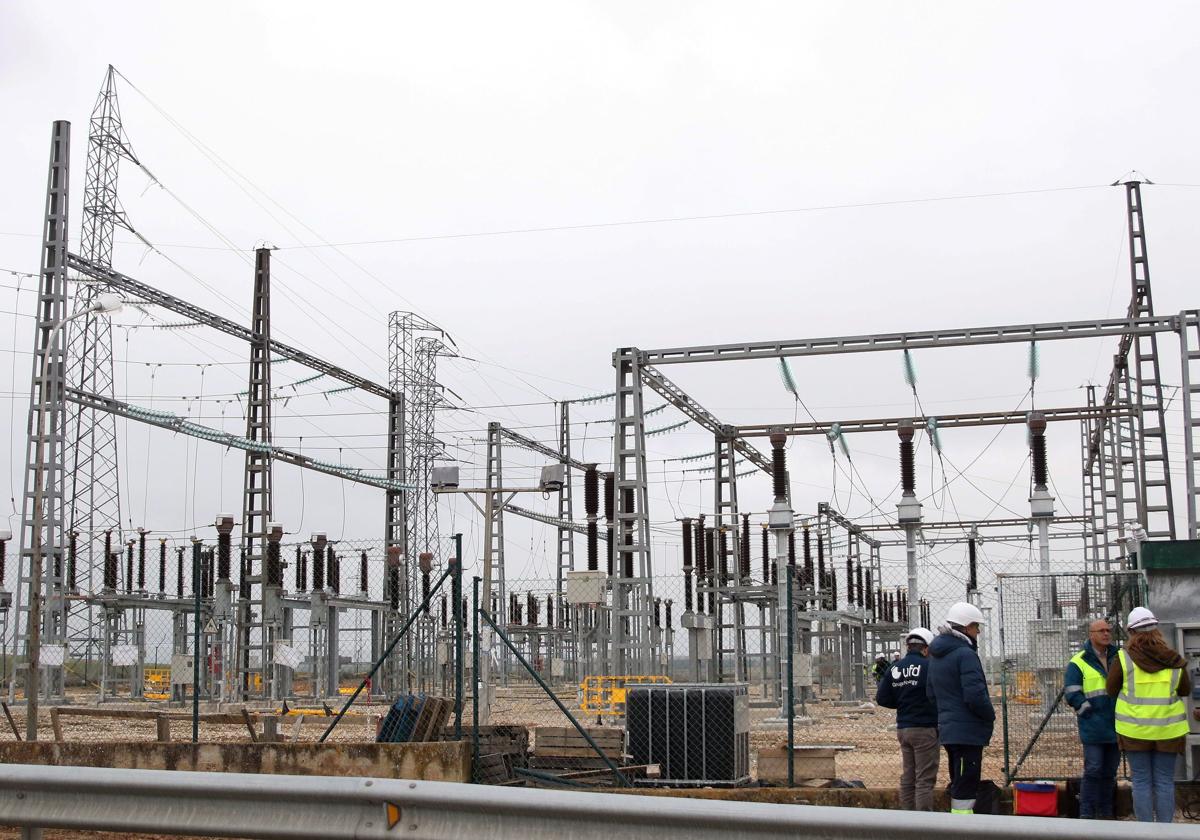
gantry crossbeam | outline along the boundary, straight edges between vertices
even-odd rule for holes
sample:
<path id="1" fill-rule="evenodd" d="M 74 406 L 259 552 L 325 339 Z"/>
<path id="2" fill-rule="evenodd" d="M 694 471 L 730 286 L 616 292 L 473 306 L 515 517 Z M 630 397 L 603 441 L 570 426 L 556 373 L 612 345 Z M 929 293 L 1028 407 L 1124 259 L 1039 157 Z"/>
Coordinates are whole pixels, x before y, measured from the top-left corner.
<path id="1" fill-rule="evenodd" d="M 354 482 L 386 490 L 412 490 L 411 485 L 371 475 L 356 469 L 315 460 L 307 456 L 271 445 L 260 444 L 250 440 L 213 429 L 164 412 L 139 407 L 114 399 L 74 389 L 66 389 L 66 399 L 70 402 L 200 439 L 247 451 L 269 448 L 272 460 L 311 470 Z"/>
<path id="2" fill-rule="evenodd" d="M 68 254 L 67 263 L 69 268 L 136 298 L 176 313 L 182 316 L 248 342 L 252 340 L 251 329 L 111 269 L 85 259 L 75 254 Z M 394 396 L 393 390 L 284 343 L 272 339 L 270 343 L 272 355 L 288 359 L 372 394 L 389 399 Z"/>
<path id="3" fill-rule="evenodd" d="M 920 427 L 932 419 L 939 430 L 951 428 L 966 428 L 1025 423 L 1030 412 L 1024 410 L 983 412 L 922 417 L 912 417 L 841 421 L 835 421 L 843 434 L 850 433 L 896 431 L 902 424 L 912 423 Z M 1130 415 L 1133 410 L 1130 406 L 1092 406 L 1037 409 L 1048 421 L 1079 421 Z M 794 436 L 826 434 L 834 422 L 807 422 L 803 423 L 763 424 L 732 427 L 733 432 L 740 437 L 766 437 L 776 430 Z"/>
<path id="4" fill-rule="evenodd" d="M 1179 328 L 1176 316 L 1109 319 L 882 334 L 666 348 L 641 351 L 641 365 L 653 365 L 810 356 L 995 344 L 1037 342 L 1081 338 L 1099 338 L 1143 335 L 1175 331 Z"/>

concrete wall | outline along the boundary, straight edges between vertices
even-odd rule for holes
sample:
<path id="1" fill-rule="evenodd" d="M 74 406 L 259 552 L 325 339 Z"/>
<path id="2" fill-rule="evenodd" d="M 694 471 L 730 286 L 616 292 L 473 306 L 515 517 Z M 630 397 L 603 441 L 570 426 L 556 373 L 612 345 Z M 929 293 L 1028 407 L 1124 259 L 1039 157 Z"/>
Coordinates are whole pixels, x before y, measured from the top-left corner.
<path id="1" fill-rule="evenodd" d="M 362 743 L 300 744 L 257 744 L 245 743 L 205 744 L 146 742 L 0 742 L 0 762 L 28 764 L 277 774 L 345 776 L 467 782 L 470 778 L 470 742 L 464 741 L 390 744 Z"/>

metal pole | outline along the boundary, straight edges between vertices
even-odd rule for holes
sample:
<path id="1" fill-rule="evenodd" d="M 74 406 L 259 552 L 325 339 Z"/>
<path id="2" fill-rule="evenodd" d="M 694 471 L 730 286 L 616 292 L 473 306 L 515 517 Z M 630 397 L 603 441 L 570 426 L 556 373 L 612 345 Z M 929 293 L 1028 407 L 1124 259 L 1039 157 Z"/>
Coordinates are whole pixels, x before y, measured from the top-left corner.
<path id="1" fill-rule="evenodd" d="M 461 604 L 462 598 L 462 533 L 454 533 L 453 538 L 455 546 L 454 571 L 452 582 L 452 608 L 454 612 L 455 622 L 455 740 L 461 740 L 462 730 L 463 682 L 463 657 L 464 633 Z"/>
<path id="2" fill-rule="evenodd" d="M 1004 662 L 1006 651 L 1004 629 L 1004 597 L 1003 578 L 997 586 L 998 596 L 1000 651 L 1001 667 L 1001 681 L 1002 720 L 1004 751 L 1004 760 L 1005 778 L 1010 780 L 1010 739 L 1008 707 L 1008 669 Z"/>
<path id="3" fill-rule="evenodd" d="M 484 604 L 490 605 L 493 571 L 492 539 L 493 535 L 493 513 L 496 495 L 492 492 L 484 492 L 484 549 L 482 587 L 481 599 Z M 477 694 L 481 694 L 481 707 L 477 715 L 476 726 L 478 727 L 480 718 L 484 721 L 490 720 L 490 704 L 489 691 L 492 642 L 490 637 L 485 647 L 484 641 L 477 628 L 475 639 L 476 646 L 484 648 L 482 657 L 476 654 L 476 662 L 478 669 L 476 678 Z M 500 594 L 501 610 L 505 608 L 503 602 L 505 594 L 502 590 Z"/>
<path id="4" fill-rule="evenodd" d="M 472 703 L 473 725 L 472 748 L 472 782 L 476 781 L 475 775 L 478 767 L 479 755 L 479 639 L 479 598 L 481 578 L 473 576 L 472 617 L 473 628 L 472 643 L 473 669 L 472 674 Z"/>
<path id="5" fill-rule="evenodd" d="M 794 786 L 794 729 L 795 719 L 794 696 L 794 620 L 793 597 L 793 578 L 792 569 L 785 566 L 783 570 L 786 574 L 787 644 L 786 652 L 787 660 L 787 699 L 788 749 L 787 771 L 789 788 Z"/>
<path id="6" fill-rule="evenodd" d="M 200 559 L 201 545 L 199 539 L 192 537 L 192 574 L 193 596 L 193 679 L 192 702 L 192 743 L 198 743 L 198 731 L 200 676 L 200 662 L 201 658 L 200 643 L 201 634 L 200 619 L 201 593 L 200 578 Z"/>

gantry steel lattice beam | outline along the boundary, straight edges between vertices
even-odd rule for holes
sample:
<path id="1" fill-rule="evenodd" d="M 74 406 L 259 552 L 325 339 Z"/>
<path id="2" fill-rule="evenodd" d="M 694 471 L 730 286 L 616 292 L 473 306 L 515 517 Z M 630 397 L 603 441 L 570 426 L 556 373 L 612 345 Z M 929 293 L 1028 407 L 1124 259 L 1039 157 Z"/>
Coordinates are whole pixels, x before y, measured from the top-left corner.
<path id="1" fill-rule="evenodd" d="M 641 350 L 640 362 L 642 366 L 687 363 L 812 356 L 996 344 L 1038 342 L 1083 338 L 1099 338 L 1148 335 L 1178 330 L 1177 318 L 1173 316 L 1152 316 L 1118 319 L 1104 319 L 898 333 L 695 346 Z"/>
<path id="2" fill-rule="evenodd" d="M 922 521 L 919 530 L 937 530 L 952 529 L 969 530 L 973 528 L 1012 527 L 1024 527 L 1032 520 L 1028 518 L 1003 518 L 999 519 L 952 521 Z M 881 532 L 902 531 L 904 526 L 892 522 L 884 523 L 861 524 L 857 526 L 862 532 Z M 1052 518 L 1052 523 L 1056 525 L 1074 524 L 1083 525 L 1089 523 L 1089 518 L 1085 516 L 1062 516 Z M 1071 534 L 1077 538 L 1079 534 Z"/>
<path id="3" fill-rule="evenodd" d="M 596 464 L 587 464 L 568 455 L 564 455 L 553 448 L 501 426 L 499 426 L 499 435 L 524 448 L 542 455 L 557 463 L 567 464 L 574 469 L 585 471 Z"/>
<path id="4" fill-rule="evenodd" d="M 248 342 L 252 340 L 251 329 L 155 288 L 114 270 L 85 259 L 77 254 L 68 254 L 67 261 L 68 267 L 97 281 L 153 305 L 172 311 L 184 317 Z M 392 389 L 351 372 L 299 349 L 273 339 L 270 343 L 272 355 L 291 360 L 369 393 L 388 399 L 395 395 Z"/>
<path id="5" fill-rule="evenodd" d="M 772 469 L 770 459 L 752 445 L 737 438 L 734 427 L 725 424 L 659 371 L 643 363 L 640 367 L 641 380 L 659 394 L 682 413 L 702 427 L 723 439 L 732 437 L 735 450 L 758 468 L 769 474 Z"/>
<path id="6" fill-rule="evenodd" d="M 866 528 L 849 520 L 833 508 L 826 502 L 819 502 L 818 507 L 818 517 L 823 517 L 841 527 L 851 534 L 858 537 L 871 546 L 878 547 L 878 541 L 866 533 Z"/>
<path id="7" fill-rule="evenodd" d="M 507 502 L 503 507 L 504 511 L 537 522 L 555 527 L 564 528 L 579 534 L 586 535 L 587 529 L 585 524 L 566 520 L 547 514 L 538 513 Z M 600 540 L 607 541 L 607 535 L 602 529 L 597 536 Z"/>
<path id="8" fill-rule="evenodd" d="M 321 461 L 276 446 L 262 444 L 186 420 L 171 414 L 133 405 L 114 399 L 73 389 L 66 389 L 66 399 L 70 402 L 182 434 L 245 451 L 269 449 L 272 460 L 385 490 L 412 490 L 412 485 L 374 476 L 357 469 Z"/>
<path id="9" fill-rule="evenodd" d="M 919 427 L 931 420 L 935 421 L 937 429 L 968 428 L 1025 423 L 1030 412 L 1025 410 L 982 412 L 931 416 L 821 422 L 763 424 L 732 427 L 732 433 L 742 437 L 765 437 L 777 430 L 793 436 L 826 434 L 835 423 L 842 433 L 854 433 L 896 431 L 903 423 L 914 423 Z M 1130 415 L 1133 411 L 1132 407 L 1112 406 L 1085 406 L 1075 407 L 1036 409 L 1037 413 L 1044 415 L 1047 421 L 1079 421 Z"/>

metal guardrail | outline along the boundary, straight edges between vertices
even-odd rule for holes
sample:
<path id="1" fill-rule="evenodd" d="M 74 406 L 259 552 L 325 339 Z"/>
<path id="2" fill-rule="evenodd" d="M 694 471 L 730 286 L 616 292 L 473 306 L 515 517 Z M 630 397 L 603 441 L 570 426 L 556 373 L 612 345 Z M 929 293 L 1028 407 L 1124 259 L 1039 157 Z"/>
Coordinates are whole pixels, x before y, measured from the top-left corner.
<path id="1" fill-rule="evenodd" d="M 563 792 L 403 780 L 10 765 L 0 765 L 0 825 L 289 840 L 296 838 L 412 838 L 422 840 L 551 840 L 610 840 L 614 837 L 652 837 L 656 840 L 875 840 L 1027 840 L 1031 837 L 1089 840 L 1195 839 L 1196 826 L 1019 817 L 974 816 L 819 806 L 800 806 L 583 792 Z"/>

